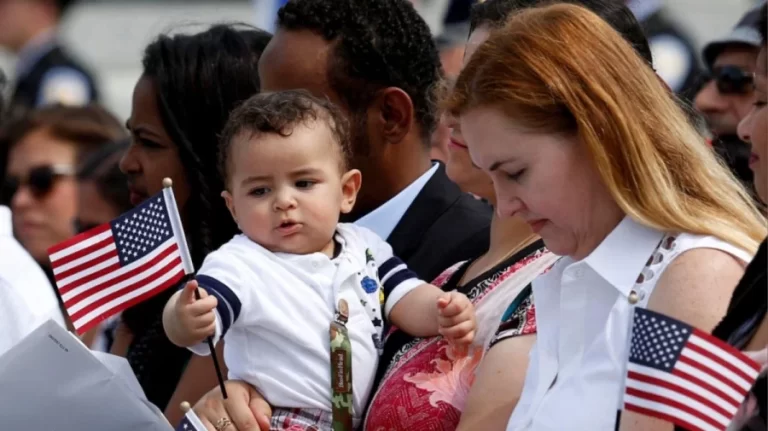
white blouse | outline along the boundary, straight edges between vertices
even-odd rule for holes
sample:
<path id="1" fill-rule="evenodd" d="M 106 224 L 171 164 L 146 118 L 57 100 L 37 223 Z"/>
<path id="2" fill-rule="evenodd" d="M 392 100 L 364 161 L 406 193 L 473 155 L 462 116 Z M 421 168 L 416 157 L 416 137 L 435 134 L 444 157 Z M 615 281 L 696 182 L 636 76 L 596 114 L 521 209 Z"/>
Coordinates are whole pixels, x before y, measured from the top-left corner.
<path id="1" fill-rule="evenodd" d="M 621 376 L 627 345 L 631 312 L 630 295 L 634 291 L 638 300 L 636 306 L 645 307 L 661 274 L 672 260 L 685 251 L 697 248 L 712 248 L 722 250 L 746 262 L 751 260 L 751 254 L 715 238 L 688 234 L 669 235 L 641 225 L 627 216 L 588 257 L 578 262 L 566 256 L 533 283 L 537 322 L 537 341 L 530 354 L 530 363 L 521 397 L 508 423 L 507 431 L 530 430 L 613 430 L 620 398 Z"/>

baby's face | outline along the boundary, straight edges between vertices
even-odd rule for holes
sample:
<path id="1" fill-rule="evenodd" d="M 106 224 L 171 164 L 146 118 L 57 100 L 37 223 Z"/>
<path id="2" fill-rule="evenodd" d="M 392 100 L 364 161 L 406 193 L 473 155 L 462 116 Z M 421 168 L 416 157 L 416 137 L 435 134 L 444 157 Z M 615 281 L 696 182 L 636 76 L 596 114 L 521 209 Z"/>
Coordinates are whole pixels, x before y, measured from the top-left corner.
<path id="1" fill-rule="evenodd" d="M 249 133 L 243 133 L 236 137 L 231 148 L 230 161 L 229 191 L 225 191 L 223 195 L 233 216 L 246 236 L 271 251 L 298 254 L 307 254 L 317 252 L 333 252 L 332 240 L 340 214 L 351 211 L 360 183 L 360 171 L 342 172 L 340 166 L 341 153 L 325 123 L 315 123 L 295 127 L 289 137 L 283 137 L 273 133 L 253 136 Z"/>

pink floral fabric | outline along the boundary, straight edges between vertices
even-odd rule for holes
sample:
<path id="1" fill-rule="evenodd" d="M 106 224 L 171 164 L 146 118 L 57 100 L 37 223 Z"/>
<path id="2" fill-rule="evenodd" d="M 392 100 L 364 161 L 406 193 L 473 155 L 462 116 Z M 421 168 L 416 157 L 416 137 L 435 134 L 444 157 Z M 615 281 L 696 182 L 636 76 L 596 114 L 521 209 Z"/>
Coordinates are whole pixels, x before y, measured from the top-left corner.
<path id="1" fill-rule="evenodd" d="M 483 347 L 473 347 L 471 351 L 458 352 L 439 336 L 427 339 L 421 339 L 405 347 L 400 356 L 395 357 L 394 363 L 385 375 L 372 399 L 364 425 L 364 431 L 388 431 L 411 430 L 452 431 L 456 429 L 470 389 L 475 380 L 475 371 L 484 354 Z M 531 259 L 523 259 L 496 272 L 471 288 L 467 294 L 476 305 L 494 288 L 528 263 Z M 439 287 L 443 285 L 466 263 L 461 263 L 447 270 L 432 282 Z M 524 333 L 536 332 L 531 301 L 529 310 L 521 310 L 525 318 Z"/>

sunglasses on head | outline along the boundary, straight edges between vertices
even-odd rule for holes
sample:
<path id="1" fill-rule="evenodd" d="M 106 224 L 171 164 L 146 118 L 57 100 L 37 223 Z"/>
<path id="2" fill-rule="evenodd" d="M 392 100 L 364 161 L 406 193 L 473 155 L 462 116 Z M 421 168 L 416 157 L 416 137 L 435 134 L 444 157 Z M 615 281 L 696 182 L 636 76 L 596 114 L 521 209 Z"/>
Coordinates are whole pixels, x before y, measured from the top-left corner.
<path id="1" fill-rule="evenodd" d="M 0 194 L 4 202 L 9 202 L 22 186 L 27 186 L 35 198 L 41 198 L 51 191 L 57 179 L 76 175 L 74 167 L 67 165 L 44 165 L 30 169 L 26 176 L 22 177 L 16 176 L 9 176 L 4 180 Z"/>
<path id="2" fill-rule="evenodd" d="M 736 66 L 726 65 L 727 66 L 713 67 L 710 71 L 706 72 L 704 77 L 707 81 L 714 80 L 718 89 L 721 94 L 746 94 L 753 90 L 754 86 L 754 74 L 746 71 Z"/>

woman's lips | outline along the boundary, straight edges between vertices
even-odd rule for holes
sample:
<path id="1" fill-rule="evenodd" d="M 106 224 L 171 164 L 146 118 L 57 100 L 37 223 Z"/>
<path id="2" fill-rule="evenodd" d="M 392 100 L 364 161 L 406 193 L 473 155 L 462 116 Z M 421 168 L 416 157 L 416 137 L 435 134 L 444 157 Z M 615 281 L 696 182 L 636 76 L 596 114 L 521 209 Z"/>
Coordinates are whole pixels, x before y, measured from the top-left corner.
<path id="1" fill-rule="evenodd" d="M 748 163 L 750 167 L 754 164 L 758 162 L 760 159 L 760 158 L 757 154 L 753 153 L 751 153 L 749 158 L 749 162 Z"/>
<path id="2" fill-rule="evenodd" d="M 459 149 L 466 150 L 469 148 L 467 146 L 454 139 L 450 139 L 449 142 L 449 146 Z"/>
<path id="3" fill-rule="evenodd" d="M 541 220 L 528 221 L 532 231 L 535 233 L 539 233 L 544 226 L 547 222 L 547 220 L 543 219 L 539 219 Z"/>
<path id="4" fill-rule="evenodd" d="M 134 191 L 130 191 L 130 196 L 129 194 L 130 201 L 133 206 L 137 206 L 142 203 L 146 199 L 146 195 L 142 193 Z"/>

